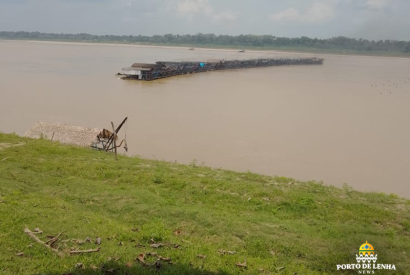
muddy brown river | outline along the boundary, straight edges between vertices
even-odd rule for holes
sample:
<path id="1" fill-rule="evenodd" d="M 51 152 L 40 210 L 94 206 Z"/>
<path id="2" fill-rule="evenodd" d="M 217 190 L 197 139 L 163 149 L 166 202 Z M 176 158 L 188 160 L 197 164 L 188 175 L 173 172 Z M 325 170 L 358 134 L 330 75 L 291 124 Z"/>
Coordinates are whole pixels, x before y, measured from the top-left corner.
<path id="1" fill-rule="evenodd" d="M 326 63 L 322 66 L 298 66 L 274 67 L 212 72 L 169 78 L 151 82 L 126 81 L 118 79 L 116 73 L 135 62 L 174 61 L 204 61 L 216 59 L 243 59 L 267 57 L 314 56 L 319 55 L 270 52 L 252 52 L 240 53 L 236 51 L 175 48 L 93 44 L 7 41 L 0 41 L 0 131 L 8 133 L 13 132 L 22 135 L 37 121 L 41 120 L 95 127 L 110 128 L 110 122 L 119 123 L 126 115 L 130 118 L 127 126 L 128 154 L 154 159 L 190 163 L 195 160 L 199 164 L 213 167 L 291 177 L 302 180 L 315 180 L 338 186 L 347 183 L 358 190 L 395 193 L 410 199 L 410 59 L 393 58 L 323 55 Z"/>

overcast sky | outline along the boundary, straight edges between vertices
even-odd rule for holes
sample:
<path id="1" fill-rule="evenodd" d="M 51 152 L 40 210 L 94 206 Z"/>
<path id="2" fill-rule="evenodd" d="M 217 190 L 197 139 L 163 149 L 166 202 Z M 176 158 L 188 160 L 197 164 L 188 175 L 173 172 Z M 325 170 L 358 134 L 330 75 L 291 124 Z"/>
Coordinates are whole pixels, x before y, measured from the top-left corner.
<path id="1" fill-rule="evenodd" d="M 183 34 L 209 33 L 234 35 L 243 34 L 269 34 L 277 36 L 295 37 L 304 36 L 323 38 L 339 36 L 373 39 L 385 39 L 410 40 L 410 0 L 248 0 L 62 0 L 0 0 L 0 31 L 34 31 L 60 33 L 80 33 L 125 35 Z"/>

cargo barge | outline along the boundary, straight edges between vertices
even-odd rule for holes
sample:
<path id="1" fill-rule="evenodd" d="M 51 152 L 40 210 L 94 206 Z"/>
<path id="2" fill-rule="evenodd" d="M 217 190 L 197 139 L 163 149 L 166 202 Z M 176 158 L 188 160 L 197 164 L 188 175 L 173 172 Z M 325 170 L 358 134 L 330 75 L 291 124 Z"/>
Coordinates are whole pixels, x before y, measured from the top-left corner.
<path id="1" fill-rule="evenodd" d="M 132 79 L 145 81 L 149 81 L 174 76 L 219 70 L 239 69 L 276 66 L 293 65 L 322 65 L 325 59 L 317 58 L 278 58 L 276 59 L 262 59 L 240 60 L 231 60 L 233 61 L 222 60 L 214 62 L 165 62 L 161 61 L 154 63 L 135 63 L 129 67 L 123 68 L 121 73 L 117 73 L 124 79 Z"/>

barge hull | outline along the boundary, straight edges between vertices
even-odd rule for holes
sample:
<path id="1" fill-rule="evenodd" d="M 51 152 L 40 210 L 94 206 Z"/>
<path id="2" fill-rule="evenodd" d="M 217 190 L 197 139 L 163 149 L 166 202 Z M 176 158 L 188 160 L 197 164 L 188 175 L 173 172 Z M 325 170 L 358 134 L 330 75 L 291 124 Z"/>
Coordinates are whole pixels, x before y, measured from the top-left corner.
<path id="1" fill-rule="evenodd" d="M 241 60 L 227 61 L 223 60 L 216 62 L 166 62 L 160 61 L 153 64 L 146 64 L 134 63 L 131 67 L 123 68 L 121 73 L 118 74 L 127 79 L 132 79 L 146 81 L 150 81 L 173 76 L 220 70 L 241 69 L 250 68 L 278 66 L 291 65 L 322 65 L 325 59 L 317 58 L 281 58 L 279 59 L 263 59 Z"/>

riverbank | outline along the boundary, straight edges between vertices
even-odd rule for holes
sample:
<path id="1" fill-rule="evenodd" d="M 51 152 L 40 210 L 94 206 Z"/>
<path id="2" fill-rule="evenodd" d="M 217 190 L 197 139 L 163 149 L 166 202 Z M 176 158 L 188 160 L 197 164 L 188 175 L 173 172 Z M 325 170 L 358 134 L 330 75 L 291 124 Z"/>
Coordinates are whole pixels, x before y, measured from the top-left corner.
<path id="1" fill-rule="evenodd" d="M 386 52 L 382 51 L 374 52 L 357 51 L 349 50 L 325 49 L 318 49 L 302 47 L 271 47 L 239 46 L 231 45 L 227 46 L 208 44 L 194 45 L 190 44 L 160 43 L 134 43 L 122 41 L 98 41 L 76 40 L 50 40 L 22 39 L 10 39 L 0 38 L 0 41 L 40 42 L 51 43 L 64 43 L 82 45 L 96 45 L 94 44 L 112 46 L 124 46 L 147 47 L 171 49 L 177 48 L 206 50 L 213 51 L 223 51 L 236 52 L 239 50 L 244 50 L 256 53 L 274 53 L 297 54 L 304 54 L 325 55 L 348 56 L 379 57 L 410 58 L 410 54 L 398 52 Z"/>
<path id="2" fill-rule="evenodd" d="M 303 182 L 283 177 L 271 177 L 250 173 L 241 173 L 198 166 L 194 163 L 187 165 L 122 156 L 116 162 L 111 154 L 54 143 L 46 140 L 34 140 L 8 134 L 0 134 L 0 219 L 3 230 L 0 245 L 1 274 L 119 274 L 123 272 L 143 274 L 156 274 L 157 267 L 164 274 L 236 274 L 242 269 L 244 274 L 335 274 L 337 264 L 354 263 L 360 245 L 367 241 L 373 245 L 380 263 L 395 264 L 398 274 L 404 274 L 410 267 L 408 252 L 410 248 L 410 202 L 395 195 L 357 192 L 346 186 L 342 189 L 315 182 Z M 39 228 L 45 233 L 37 236 L 44 240 L 49 236 L 64 232 L 54 246 L 66 256 L 59 258 L 54 252 L 35 242 L 23 231 L 25 227 L 32 229 Z M 100 252 L 70 256 L 69 251 L 94 249 L 98 247 Z M 159 256 L 163 257 L 155 267 L 149 267 Z M 83 242 L 89 236 L 93 243 Z M 100 245 L 94 243 L 97 238 L 101 239 Z M 157 256 L 149 256 L 149 252 L 156 252 Z M 168 264 L 168 256 L 174 264 Z"/>

